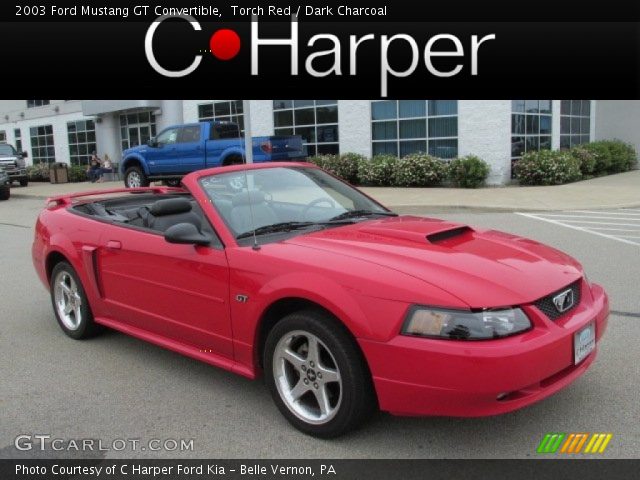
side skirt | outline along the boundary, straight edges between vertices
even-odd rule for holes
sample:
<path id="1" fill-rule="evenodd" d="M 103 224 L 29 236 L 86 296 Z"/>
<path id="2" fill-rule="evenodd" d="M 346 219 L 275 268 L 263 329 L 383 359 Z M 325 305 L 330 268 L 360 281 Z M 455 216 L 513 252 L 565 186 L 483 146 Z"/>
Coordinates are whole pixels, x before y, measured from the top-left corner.
<path id="1" fill-rule="evenodd" d="M 252 380 L 256 378 L 256 373 L 247 367 L 227 358 L 214 353 L 207 352 L 196 348 L 149 332 L 114 320 L 106 317 L 97 317 L 93 320 L 97 323 L 164 348 L 203 362 L 232 372 L 243 376 Z"/>

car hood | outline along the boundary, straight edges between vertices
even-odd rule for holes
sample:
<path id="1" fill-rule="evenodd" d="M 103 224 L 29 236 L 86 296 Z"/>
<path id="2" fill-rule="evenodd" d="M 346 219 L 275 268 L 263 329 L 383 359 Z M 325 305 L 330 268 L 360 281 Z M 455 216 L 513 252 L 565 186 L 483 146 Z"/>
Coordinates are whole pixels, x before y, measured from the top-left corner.
<path id="1" fill-rule="evenodd" d="M 582 270 L 580 264 L 566 254 L 532 240 L 493 230 L 480 230 L 461 224 L 421 217 L 401 216 L 357 223 L 348 226 L 324 230 L 291 238 L 286 243 L 331 252 L 344 256 L 353 257 L 396 270 L 434 285 L 455 296 L 473 308 L 481 308 L 516 305 L 533 302 L 581 278 Z"/>
<path id="2" fill-rule="evenodd" d="M 148 149 L 148 145 L 144 144 L 140 145 L 129 148 L 123 151 L 123 157 L 127 155 L 127 154 L 136 153 L 143 153 Z"/>

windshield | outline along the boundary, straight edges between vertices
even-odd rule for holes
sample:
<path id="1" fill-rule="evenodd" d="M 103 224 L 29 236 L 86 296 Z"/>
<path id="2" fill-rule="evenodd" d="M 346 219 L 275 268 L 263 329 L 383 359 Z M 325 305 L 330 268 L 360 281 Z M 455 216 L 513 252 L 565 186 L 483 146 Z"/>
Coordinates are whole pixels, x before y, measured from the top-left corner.
<path id="1" fill-rule="evenodd" d="M 0 156 L 15 156 L 16 152 L 12 146 L 8 144 L 0 144 Z"/>
<path id="2" fill-rule="evenodd" d="M 199 181 L 216 209 L 236 238 L 244 238 L 254 233 L 262 235 L 277 232 L 303 231 L 308 227 L 342 225 L 377 215 L 394 215 L 382 206 L 367 197 L 355 189 L 317 168 L 293 167 L 277 167 L 234 172 L 204 177 Z"/>

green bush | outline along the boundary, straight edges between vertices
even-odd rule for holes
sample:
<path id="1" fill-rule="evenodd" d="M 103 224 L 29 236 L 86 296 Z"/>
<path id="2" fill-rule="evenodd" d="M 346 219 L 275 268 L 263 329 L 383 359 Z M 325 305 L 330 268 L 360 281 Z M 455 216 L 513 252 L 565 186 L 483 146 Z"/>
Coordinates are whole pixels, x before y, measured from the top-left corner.
<path id="1" fill-rule="evenodd" d="M 375 186 L 389 186 L 393 182 L 396 167 L 399 159 L 395 156 L 389 155 L 378 155 L 369 160 L 364 160 L 359 163 L 358 172 L 358 182 L 361 184 Z"/>
<path id="2" fill-rule="evenodd" d="M 47 163 L 40 163 L 26 168 L 27 174 L 29 181 L 36 182 L 40 182 L 42 181 L 47 182 L 50 180 L 49 171 L 50 165 Z"/>
<path id="3" fill-rule="evenodd" d="M 358 180 L 358 175 L 359 165 L 363 162 L 369 161 L 366 157 L 362 155 L 354 153 L 346 153 L 339 156 L 335 168 L 338 176 L 350 183 L 356 183 Z"/>
<path id="4" fill-rule="evenodd" d="M 637 156 L 635 149 L 633 146 L 620 140 L 611 140 L 606 142 L 609 150 L 611 161 L 611 165 L 609 169 L 609 173 L 615 173 L 628 171 L 636 164 Z"/>
<path id="5" fill-rule="evenodd" d="M 601 140 L 582 145 L 581 147 L 592 153 L 596 156 L 596 166 L 593 173 L 597 175 L 616 173 L 630 170 L 636 164 L 637 158 L 637 154 L 633 146 L 620 140 Z"/>
<path id="6" fill-rule="evenodd" d="M 447 167 L 444 161 L 426 154 L 419 153 L 406 156 L 397 162 L 394 174 L 394 181 L 395 185 L 405 187 L 421 187 L 437 185 L 445 178 Z"/>
<path id="7" fill-rule="evenodd" d="M 318 156 L 308 157 L 307 161 L 316 165 L 324 170 L 333 174 L 337 176 L 340 176 L 337 169 L 338 159 L 337 155 L 316 155 Z"/>
<path id="8" fill-rule="evenodd" d="M 595 168 L 592 173 L 599 176 L 605 174 L 610 170 L 612 161 L 611 160 L 611 155 L 607 144 L 603 141 L 599 141 L 597 142 L 593 142 L 581 145 L 582 148 L 594 155 L 596 162 Z"/>
<path id="9" fill-rule="evenodd" d="M 85 166 L 72 165 L 68 167 L 68 176 L 69 182 L 84 182 L 88 180 Z"/>
<path id="10" fill-rule="evenodd" d="M 306 160 L 337 176 L 350 183 L 356 183 L 358 179 L 358 174 L 359 164 L 367 161 L 366 157 L 355 153 L 347 153 L 340 155 L 321 155 L 310 157 Z"/>
<path id="11" fill-rule="evenodd" d="M 594 153 L 594 151 L 587 148 L 583 145 L 578 146 L 574 147 L 570 150 L 571 155 L 579 161 L 580 167 L 581 172 L 584 177 L 589 177 L 595 174 L 598 162 L 598 154 Z"/>
<path id="12" fill-rule="evenodd" d="M 542 150 L 540 151 L 526 153 L 515 165 L 516 176 L 522 185 L 556 185 L 573 182 L 581 179 L 580 161 L 567 151 L 558 151 Z"/>
<path id="13" fill-rule="evenodd" d="M 448 175 L 453 184 L 458 187 L 467 188 L 477 188 L 483 185 L 490 172 L 490 168 L 488 164 L 478 157 L 473 155 L 469 155 L 464 157 L 454 159 L 449 163 L 448 170 Z"/>

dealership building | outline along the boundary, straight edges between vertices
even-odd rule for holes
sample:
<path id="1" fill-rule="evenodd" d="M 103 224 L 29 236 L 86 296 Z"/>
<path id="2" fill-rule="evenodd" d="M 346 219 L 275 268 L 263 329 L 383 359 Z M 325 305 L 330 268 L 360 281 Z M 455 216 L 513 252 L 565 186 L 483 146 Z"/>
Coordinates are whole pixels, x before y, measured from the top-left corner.
<path id="1" fill-rule="evenodd" d="M 355 152 L 369 157 L 379 154 L 405 155 L 416 152 L 426 152 L 444 159 L 471 154 L 479 156 L 491 165 L 490 184 L 506 184 L 511 177 L 512 165 L 524 152 L 545 148 L 560 149 L 595 140 L 617 138 L 633 144 L 640 152 L 640 101 L 554 100 L 250 100 L 249 110 L 252 135 L 301 135 L 310 155 Z M 116 162 L 120 160 L 122 150 L 146 142 L 164 128 L 174 124 L 207 120 L 236 121 L 244 128 L 246 114 L 241 100 L 2 100 L 0 104 L 0 140 L 28 153 L 27 164 L 61 162 L 86 166 L 90 153 L 96 150 L 100 156 L 107 154 Z"/>

